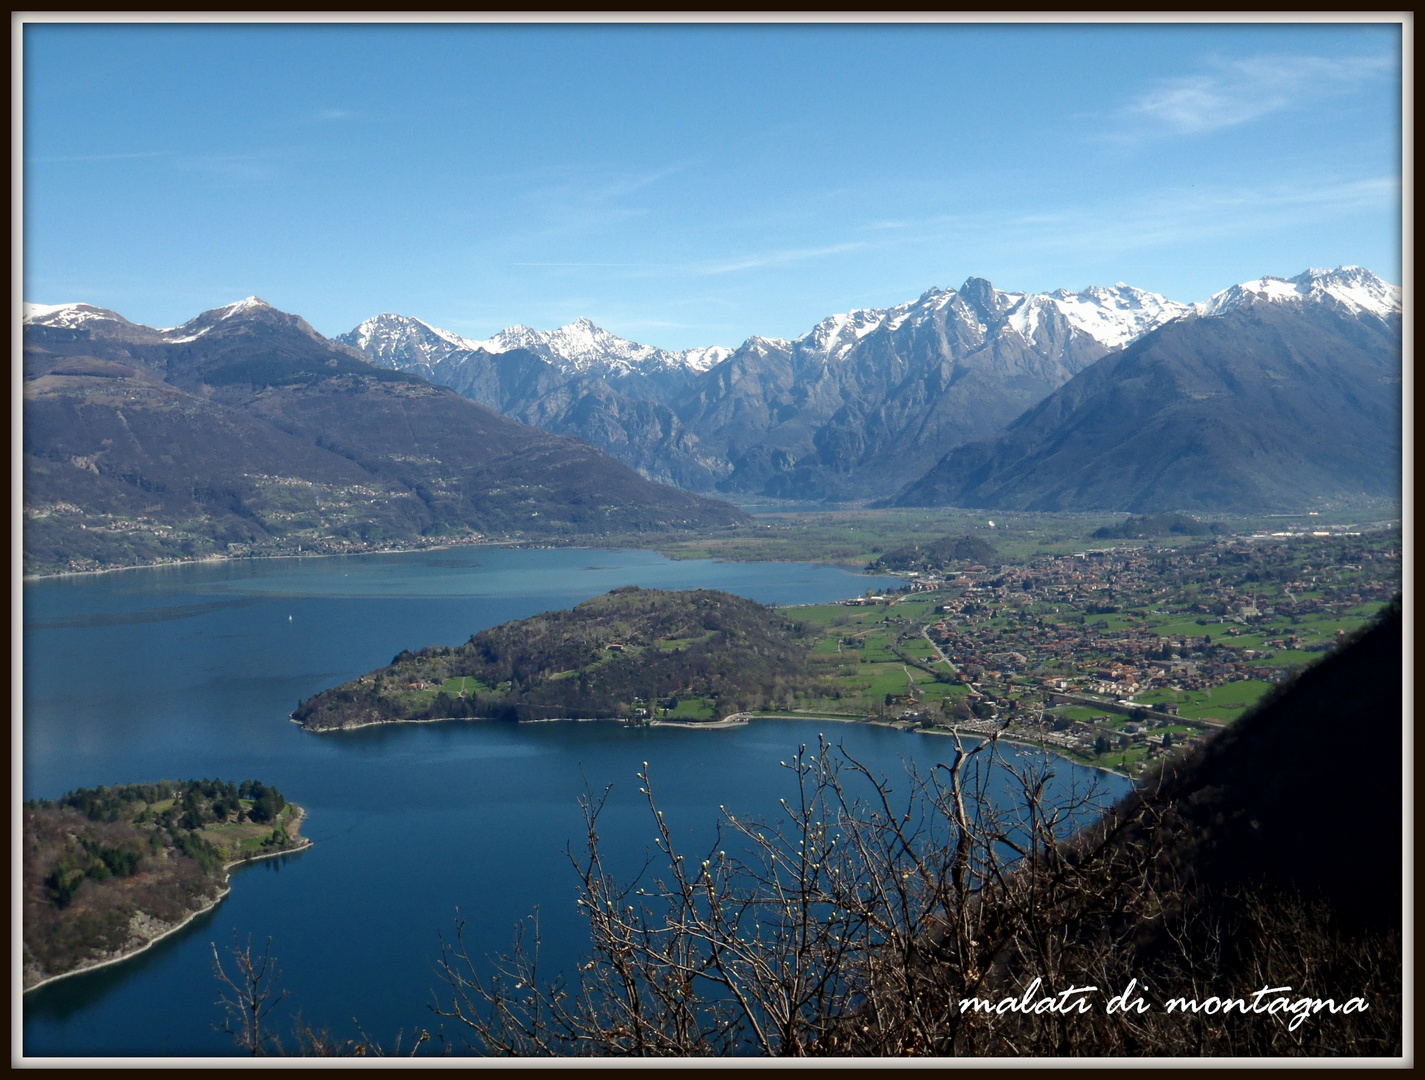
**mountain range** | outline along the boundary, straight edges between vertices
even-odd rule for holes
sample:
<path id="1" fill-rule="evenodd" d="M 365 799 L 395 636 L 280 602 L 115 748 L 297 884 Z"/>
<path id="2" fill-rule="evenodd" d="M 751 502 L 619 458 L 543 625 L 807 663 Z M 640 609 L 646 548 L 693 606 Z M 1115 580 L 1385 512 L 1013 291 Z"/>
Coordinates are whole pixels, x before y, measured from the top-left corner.
<path id="1" fill-rule="evenodd" d="M 736 349 L 711 348 L 672 353 L 617 338 L 583 320 L 547 333 L 514 326 L 483 342 L 465 339 L 406 316 L 383 314 L 336 338 L 394 369 L 415 371 L 520 421 L 588 440 L 650 476 L 696 490 L 804 499 L 862 499 L 901 487 L 909 470 L 924 472 L 951 446 L 993 433 L 1106 351 L 1190 309 L 1126 285 L 1052 294 L 1004 293 L 973 277 L 959 290 L 929 289 L 918 300 L 887 309 L 863 309 L 829 317 L 795 340 L 753 336 Z"/>
<path id="2" fill-rule="evenodd" d="M 1239 511 L 1289 510 L 1343 500 L 1400 497 L 1402 480 L 1402 334 L 1399 292 L 1357 267 L 1308 272 L 1290 280 L 1267 278 L 1233 287 L 1090 366 L 1009 425 L 999 436 L 956 448 L 892 500 L 897 506 L 942 505 L 1026 510 Z"/>
<path id="3" fill-rule="evenodd" d="M 27 569 L 79 569 L 199 555 L 290 550 L 356 550 L 493 536 L 522 539 L 676 529 L 710 530 L 748 521 L 739 509 L 695 493 L 1011 509 L 1250 512 L 1401 495 L 1402 439 L 1402 294 L 1367 270 L 1348 266 L 1238 284 L 1191 306 L 1125 285 L 1041 294 L 1002 292 L 981 278 L 895 306 L 830 316 L 796 339 L 752 337 L 738 347 L 667 351 L 621 339 L 584 320 L 548 333 L 520 327 L 472 341 L 405 316 L 381 315 L 333 341 L 255 297 L 206 312 L 178 327 L 157 330 L 91 304 L 25 305 L 23 411 L 25 555 Z"/>
<path id="4" fill-rule="evenodd" d="M 325 338 L 301 319 L 251 297 L 169 329 L 154 329 L 92 305 L 26 306 L 23 361 L 24 557 L 27 571 L 82 569 L 218 554 L 364 550 L 483 537 L 523 540 L 674 529 L 710 530 L 747 521 L 746 515 L 728 504 L 651 482 L 584 442 L 524 426 L 417 375 L 376 366 L 365 354 Z"/>
<path id="5" fill-rule="evenodd" d="M 1344 267 L 1238 284 L 1199 304 L 1182 304 L 1127 285 L 1038 293 L 1002 292 L 983 279 L 971 278 L 958 290 L 931 289 L 906 304 L 830 316 L 796 339 L 752 337 L 737 348 L 669 352 L 617 338 L 585 320 L 546 333 L 515 326 L 484 341 L 466 339 L 405 316 L 382 314 L 337 339 L 393 369 L 415 371 L 522 422 L 583 438 L 649 476 L 694 491 L 808 500 L 887 500 L 913 485 L 952 451 L 994 437 L 1076 377 L 1169 325 L 1192 326 L 1258 304 L 1286 305 L 1287 311 L 1333 309 L 1352 319 L 1399 324 L 1400 291 L 1359 267 Z M 934 481 L 904 495 L 910 500 L 981 497 Z M 1295 486 L 1302 492 L 1335 487 L 1336 479 L 1305 476 Z M 1225 491 L 1217 510 L 1251 499 L 1248 487 Z M 1159 492 L 1166 506 L 1194 506 L 1211 492 L 1179 502 L 1170 486 Z M 1221 347 L 1213 332 L 1192 330 L 1205 351 Z M 1388 489 L 1389 485 L 1351 483 L 1341 491 Z M 1306 338 L 1323 330 L 1319 324 L 1300 328 Z M 1313 378 L 1312 370 L 1293 369 L 1295 377 Z M 1303 384 L 1307 396 L 1327 389 Z M 1370 347 L 1391 351 L 1383 338 Z"/>

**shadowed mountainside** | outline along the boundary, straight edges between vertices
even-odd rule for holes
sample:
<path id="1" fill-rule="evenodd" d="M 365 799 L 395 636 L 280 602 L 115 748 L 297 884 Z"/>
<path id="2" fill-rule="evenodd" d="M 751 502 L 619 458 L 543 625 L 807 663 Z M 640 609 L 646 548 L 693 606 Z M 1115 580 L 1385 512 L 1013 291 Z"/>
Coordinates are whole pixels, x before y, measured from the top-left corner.
<path id="1" fill-rule="evenodd" d="M 524 426 L 417 376 L 376 367 L 357 351 L 328 341 L 299 319 L 255 299 L 217 309 L 169 332 L 134 325 L 111 313 L 85 314 L 77 325 L 26 324 L 24 357 L 25 559 L 27 571 L 85 569 L 214 554 L 358 550 L 479 537 L 529 539 L 685 529 L 712 530 L 748 519 L 729 505 L 653 483 L 582 442 Z"/>
<path id="2" fill-rule="evenodd" d="M 957 448 L 892 501 L 899 506 L 953 505 L 1013 510 L 1114 510 L 1144 513 L 1178 509 L 1245 513 L 1297 508 L 1330 500 L 1400 495 L 1402 359 L 1399 316 L 1357 315 L 1332 306 L 1257 301 L 1217 315 L 1178 319 L 1091 366 L 1009 425 L 1001 436 Z"/>

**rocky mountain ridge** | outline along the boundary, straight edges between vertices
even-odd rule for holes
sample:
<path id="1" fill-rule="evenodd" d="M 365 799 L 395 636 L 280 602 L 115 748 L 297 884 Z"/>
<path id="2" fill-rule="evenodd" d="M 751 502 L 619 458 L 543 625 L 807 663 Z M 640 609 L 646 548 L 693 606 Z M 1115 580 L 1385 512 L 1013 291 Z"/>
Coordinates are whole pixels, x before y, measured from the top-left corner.
<path id="1" fill-rule="evenodd" d="M 416 374 L 524 424 L 583 439 L 652 479 L 692 491 L 803 500 L 967 499 L 980 506 L 997 488 L 945 482 L 944 459 L 965 447 L 962 463 L 983 452 L 984 441 L 1045 420 L 1026 418 L 1060 388 L 1115 358 L 1175 326 L 1211 349 L 1231 346 L 1198 323 L 1258 309 L 1309 314 L 1292 334 L 1364 341 L 1369 352 L 1399 333 L 1402 292 L 1361 267 L 1346 266 L 1236 284 L 1193 306 L 1125 285 L 1046 293 L 1005 292 L 976 277 L 954 290 L 932 288 L 904 305 L 830 315 L 795 339 L 753 336 L 739 346 L 675 353 L 622 339 L 584 319 L 547 333 L 515 326 L 480 341 L 405 316 L 382 314 L 330 343 L 305 323 L 251 297 L 167 330 L 144 327 L 93 305 L 26 305 L 26 326 L 53 334 L 76 333 L 138 347 L 194 345 L 233 319 L 289 320 L 289 330 L 345 359 L 368 359 L 382 368 Z M 1273 366 L 1278 380 L 1329 375 L 1328 364 Z M 1178 509 L 1169 491 L 1149 507 L 1141 490 L 1123 509 Z M 1360 419 L 1349 409 L 1314 411 L 1346 424 Z M 1372 400 L 1362 415 L 1394 416 L 1389 403 Z M 907 485 L 938 468 L 940 478 L 913 490 Z M 1257 404 L 1278 407 L 1291 396 L 1278 394 Z M 1224 395 L 1232 412 L 1232 391 L 1218 385 L 1208 396 Z M 1203 416 L 1204 430 L 1214 429 L 1224 417 Z M 1049 500 L 1076 506 L 1079 494 Z M 1352 392 L 1328 378 L 1333 394 Z M 1211 381 L 1228 375 L 1219 363 Z"/>
<path id="2" fill-rule="evenodd" d="M 388 367 L 417 372 L 523 422 L 586 439 L 648 475 L 692 489 L 815 499 L 867 497 L 904 483 L 908 469 L 927 469 L 947 447 L 993 432 L 1108 349 L 1191 309 L 1127 285 L 1048 294 L 1004 293 L 973 277 L 959 290 L 932 288 L 913 301 L 886 309 L 862 309 L 830 316 L 794 340 L 753 336 L 735 350 L 718 347 L 672 353 L 620 339 L 585 320 L 545 333 L 514 326 L 483 342 L 467 339 L 406 316 L 380 315 L 338 338 Z M 507 376 L 512 364 L 522 368 L 517 390 Z M 529 356 L 545 362 L 545 370 L 530 365 Z"/>
<path id="3" fill-rule="evenodd" d="M 1084 370 L 996 435 L 955 449 L 892 500 L 897 505 L 950 505 L 999 509 L 1257 512 L 1400 498 L 1402 477 L 1403 361 L 1399 291 L 1345 269 L 1332 272 L 1311 271 L 1294 279 L 1266 279 L 1225 291 L 1191 315 L 1171 322 Z"/>

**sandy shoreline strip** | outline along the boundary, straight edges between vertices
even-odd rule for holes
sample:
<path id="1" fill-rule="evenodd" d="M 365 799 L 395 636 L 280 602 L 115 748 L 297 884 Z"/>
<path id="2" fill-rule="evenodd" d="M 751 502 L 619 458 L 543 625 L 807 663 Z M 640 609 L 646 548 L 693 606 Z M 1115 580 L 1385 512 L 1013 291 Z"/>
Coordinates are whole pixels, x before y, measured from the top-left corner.
<path id="1" fill-rule="evenodd" d="M 226 863 L 223 867 L 225 875 L 223 885 L 218 894 L 202 907 L 192 912 L 180 922 L 136 947 L 117 956 L 83 965 L 66 972 L 48 977 L 22 990 L 25 994 L 62 979 L 92 971 L 128 960 L 146 951 L 156 943 L 184 928 L 196 918 L 214 909 L 232 891 L 230 869 L 266 859 L 295 853 L 305 850 L 314 844 L 309 837 L 301 837 L 302 842 L 299 846 L 247 857 Z M 305 810 L 300 808 L 298 816 L 291 826 L 299 829 L 306 816 Z"/>

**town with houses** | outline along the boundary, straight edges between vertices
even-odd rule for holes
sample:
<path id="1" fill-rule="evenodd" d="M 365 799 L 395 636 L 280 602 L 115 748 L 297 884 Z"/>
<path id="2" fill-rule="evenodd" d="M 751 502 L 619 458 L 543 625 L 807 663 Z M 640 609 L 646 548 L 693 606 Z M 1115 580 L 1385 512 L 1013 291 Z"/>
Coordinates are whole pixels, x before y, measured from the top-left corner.
<path id="1" fill-rule="evenodd" d="M 896 585 L 843 603 L 864 626 L 879 623 L 892 659 L 899 659 L 908 679 L 904 692 L 887 694 L 881 716 L 921 730 L 954 730 L 1043 743 L 1077 758 L 1133 774 L 1162 753 L 1229 723 L 1276 685 L 1369 622 L 1401 590 L 1400 531 L 1389 528 L 1284 532 L 1170 543 L 1126 543 L 996 565 L 978 564 L 900 574 Z M 866 646 L 873 631 L 843 635 L 838 650 Z"/>

